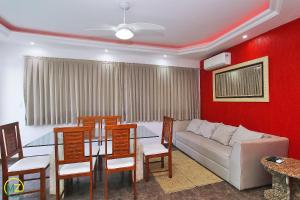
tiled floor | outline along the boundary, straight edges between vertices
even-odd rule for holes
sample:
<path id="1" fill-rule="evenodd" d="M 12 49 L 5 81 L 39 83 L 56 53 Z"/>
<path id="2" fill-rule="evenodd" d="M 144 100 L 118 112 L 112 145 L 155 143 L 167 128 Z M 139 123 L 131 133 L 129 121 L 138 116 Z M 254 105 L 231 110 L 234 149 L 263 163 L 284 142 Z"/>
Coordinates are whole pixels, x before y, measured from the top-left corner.
<path id="1" fill-rule="evenodd" d="M 223 199 L 234 200 L 263 199 L 263 190 L 269 187 L 264 187 L 243 191 L 239 191 L 226 182 L 224 181 L 216 184 L 208 185 L 170 194 L 165 194 L 153 177 L 152 176 L 148 182 L 141 181 L 137 185 L 138 199 L 147 200 L 158 200 L 162 199 L 166 200 L 170 199 L 175 200 L 192 200 L 196 199 L 207 200 L 225 200 Z M 131 189 L 131 185 L 129 177 L 129 173 L 125 173 L 123 180 L 121 174 L 114 174 L 110 176 L 109 181 L 109 199 L 121 200 L 128 199 L 133 199 L 133 197 Z M 85 178 L 81 178 L 78 183 L 75 178 L 73 182 L 73 186 L 69 188 L 65 199 L 76 200 L 84 200 L 89 199 L 89 179 Z M 104 199 L 104 182 L 98 180 L 96 188 L 94 191 L 94 199 Z M 35 188 L 39 187 L 39 181 L 34 181 L 25 183 L 25 189 Z M 20 196 L 20 198 L 13 198 L 16 199 L 39 199 L 39 193 L 24 196 Z M 48 195 L 46 199 L 55 199 L 55 197 Z M 47 189 L 49 184 L 47 179 Z M 2 187 L 2 180 L 0 183 Z"/>

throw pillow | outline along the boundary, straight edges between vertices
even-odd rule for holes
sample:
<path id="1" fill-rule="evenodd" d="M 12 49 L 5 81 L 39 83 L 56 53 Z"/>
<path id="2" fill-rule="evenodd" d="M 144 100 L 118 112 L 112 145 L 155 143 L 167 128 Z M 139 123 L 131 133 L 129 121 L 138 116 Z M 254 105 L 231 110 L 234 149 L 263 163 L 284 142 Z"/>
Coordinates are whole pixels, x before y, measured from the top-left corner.
<path id="1" fill-rule="evenodd" d="M 202 123 L 202 120 L 197 119 L 193 119 L 189 124 L 186 130 L 189 131 L 196 133 L 196 132 L 199 128 Z"/>
<path id="2" fill-rule="evenodd" d="M 211 138 L 211 139 L 216 141 L 224 145 L 228 146 L 231 138 L 234 133 L 237 129 L 237 127 L 232 126 L 228 125 L 220 124 L 216 129 Z"/>
<path id="3" fill-rule="evenodd" d="M 221 124 L 219 123 L 214 123 L 206 121 L 204 121 L 200 126 L 200 127 L 196 132 L 197 134 L 201 134 L 203 136 L 207 138 L 210 138 L 217 127 L 217 126 Z"/>
<path id="4" fill-rule="evenodd" d="M 252 131 L 247 129 L 241 125 L 240 125 L 237 130 L 233 135 L 231 138 L 229 145 L 229 146 L 233 146 L 235 144 L 233 143 L 245 141 L 254 140 L 258 139 L 263 138 L 264 134 L 258 132 Z"/>

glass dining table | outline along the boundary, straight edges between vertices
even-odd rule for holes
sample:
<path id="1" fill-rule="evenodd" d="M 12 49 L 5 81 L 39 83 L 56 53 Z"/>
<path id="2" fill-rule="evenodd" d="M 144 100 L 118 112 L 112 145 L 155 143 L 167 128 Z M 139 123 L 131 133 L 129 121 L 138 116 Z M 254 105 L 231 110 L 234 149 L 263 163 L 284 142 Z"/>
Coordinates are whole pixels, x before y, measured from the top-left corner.
<path id="1" fill-rule="evenodd" d="M 55 163 L 54 148 L 53 148 L 55 144 L 54 139 L 54 132 L 50 130 L 50 132 L 40 137 L 25 145 L 23 148 L 28 148 L 48 147 L 52 147 L 50 154 L 50 171 L 49 175 L 50 181 L 50 186 L 49 190 L 51 194 L 56 195 L 55 184 L 56 184 L 55 177 Z M 136 167 L 137 181 L 142 180 L 143 178 L 143 143 L 148 141 L 154 142 L 150 139 L 158 140 L 159 135 L 156 134 L 147 127 L 141 125 L 137 127 L 137 142 L 136 163 Z M 92 145 L 95 146 L 99 145 L 99 139 L 98 135 L 100 131 L 96 127 L 95 132 L 95 136 L 92 140 Z M 103 152 L 105 140 L 104 134 L 105 134 L 103 129 L 102 134 L 102 141 L 100 141 L 100 147 L 99 153 L 101 156 L 101 151 Z M 135 131 L 131 130 L 130 137 L 132 139 L 134 139 L 134 132 Z M 63 191 L 64 184 L 62 180 L 60 184 L 61 190 L 59 191 Z M 63 140 L 58 140 L 58 145 L 63 145 Z M 90 141 L 86 140 L 85 139 L 86 147 Z M 111 143 L 111 139 L 107 140 Z"/>
<path id="2" fill-rule="evenodd" d="M 53 146 L 55 145 L 54 140 L 54 133 L 55 132 L 51 131 L 46 134 L 40 137 L 25 145 L 23 148 L 38 147 L 49 146 Z M 148 128 L 144 126 L 138 126 L 137 129 L 137 137 L 138 141 L 140 139 L 155 138 L 159 137 L 158 135 L 153 132 Z M 98 137 L 99 131 L 96 127 L 95 130 L 95 136 L 92 140 L 92 143 L 96 143 L 99 141 Z M 105 131 L 103 128 L 102 133 L 102 143 L 104 143 L 105 139 L 104 134 L 105 136 Z M 131 130 L 130 138 L 133 139 L 134 137 L 134 132 Z M 61 140 L 59 140 L 58 143 L 59 145 L 63 145 L 63 144 Z M 86 140 L 85 139 L 85 143 L 87 143 L 90 141 Z M 111 141 L 111 139 L 107 139 L 110 141 Z"/>

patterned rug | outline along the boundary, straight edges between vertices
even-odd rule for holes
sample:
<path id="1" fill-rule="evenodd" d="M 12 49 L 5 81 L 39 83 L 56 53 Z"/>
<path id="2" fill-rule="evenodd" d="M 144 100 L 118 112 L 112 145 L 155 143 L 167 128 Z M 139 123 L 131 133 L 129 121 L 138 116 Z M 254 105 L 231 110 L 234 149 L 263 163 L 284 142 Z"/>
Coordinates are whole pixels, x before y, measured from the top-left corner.
<path id="1" fill-rule="evenodd" d="M 154 173 L 153 175 L 165 193 L 171 193 L 189 189 L 191 189 L 197 186 L 202 186 L 219 182 L 224 181 L 204 167 L 181 152 L 177 150 L 173 152 L 173 177 L 171 178 L 168 177 L 168 172 L 164 172 Z M 162 170 L 160 167 L 160 162 L 152 163 L 150 167 L 151 171 Z M 165 158 L 165 169 L 167 169 L 167 158 Z M 152 161 L 155 159 L 151 160 Z"/>

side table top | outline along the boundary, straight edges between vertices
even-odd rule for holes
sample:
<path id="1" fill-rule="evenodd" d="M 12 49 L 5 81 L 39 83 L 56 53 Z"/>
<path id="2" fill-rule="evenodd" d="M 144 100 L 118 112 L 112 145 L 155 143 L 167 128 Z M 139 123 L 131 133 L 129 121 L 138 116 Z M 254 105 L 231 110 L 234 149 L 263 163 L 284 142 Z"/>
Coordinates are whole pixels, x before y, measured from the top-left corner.
<path id="1" fill-rule="evenodd" d="M 269 170 L 271 170 L 287 176 L 295 178 L 300 179 L 300 160 L 298 160 L 291 158 L 286 158 L 282 157 L 281 159 L 285 160 L 284 161 L 284 162 L 280 164 L 266 160 L 267 157 L 265 157 L 261 159 L 261 161 L 262 165 Z"/>

